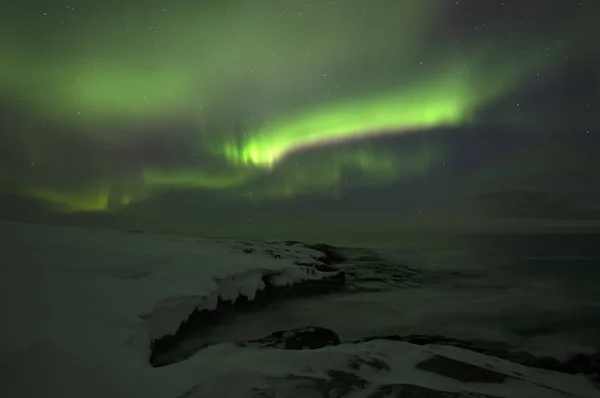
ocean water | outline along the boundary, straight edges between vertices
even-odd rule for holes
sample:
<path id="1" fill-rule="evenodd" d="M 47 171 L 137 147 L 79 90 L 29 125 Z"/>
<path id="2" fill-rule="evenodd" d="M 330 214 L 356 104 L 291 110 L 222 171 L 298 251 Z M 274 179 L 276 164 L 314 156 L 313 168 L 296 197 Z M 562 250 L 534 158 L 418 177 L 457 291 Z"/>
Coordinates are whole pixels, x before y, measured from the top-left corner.
<path id="1" fill-rule="evenodd" d="M 239 314 L 226 319 L 209 330 L 201 331 L 185 345 L 191 346 L 222 341 L 231 341 L 262 337 L 278 330 L 314 325 L 330 328 L 338 333 L 342 339 L 356 339 L 367 336 L 393 334 L 441 334 L 454 337 L 503 341 L 515 348 L 542 355 L 566 356 L 574 353 L 600 351 L 600 235 L 487 235 L 479 236 L 425 237 L 392 247 L 365 249 L 347 248 L 343 250 L 350 258 L 342 267 L 348 274 L 348 290 L 343 292 L 319 296 L 284 300 L 257 311 Z"/>

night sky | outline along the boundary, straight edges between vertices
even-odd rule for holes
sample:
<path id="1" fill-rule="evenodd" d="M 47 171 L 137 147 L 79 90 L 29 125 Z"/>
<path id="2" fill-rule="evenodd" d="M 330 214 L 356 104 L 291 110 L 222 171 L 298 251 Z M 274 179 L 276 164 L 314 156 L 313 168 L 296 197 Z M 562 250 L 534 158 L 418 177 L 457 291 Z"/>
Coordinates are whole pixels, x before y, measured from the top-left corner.
<path id="1" fill-rule="evenodd" d="M 218 0 L 97 0 L 22 0 L 3 5 L 0 16 L 0 214 L 3 219 L 96 225 L 187 234 L 349 240 L 383 240 L 412 231 L 569 229 L 600 227 L 600 43 L 597 33 L 600 9 L 599 0 L 360 0 Z"/>

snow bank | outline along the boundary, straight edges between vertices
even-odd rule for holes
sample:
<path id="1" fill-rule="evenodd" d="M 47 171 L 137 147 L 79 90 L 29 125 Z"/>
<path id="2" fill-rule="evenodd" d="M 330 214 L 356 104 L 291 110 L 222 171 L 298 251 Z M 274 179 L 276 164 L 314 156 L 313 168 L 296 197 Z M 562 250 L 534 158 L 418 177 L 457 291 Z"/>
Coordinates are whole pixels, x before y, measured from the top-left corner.
<path id="1" fill-rule="evenodd" d="M 49 378 L 48 370 L 69 372 L 74 367 L 85 373 L 86 367 L 72 364 L 88 363 L 103 371 L 88 371 L 91 380 L 100 372 L 117 389 L 128 391 L 128 395 L 167 396 L 173 381 L 163 380 L 148 363 L 151 340 L 174 333 L 182 322 L 196 309 L 214 309 L 218 299 L 234 300 L 240 293 L 252 299 L 257 290 L 264 287 L 261 276 L 272 273 L 282 285 L 323 276 L 311 270 L 295 265 L 296 261 L 310 262 L 321 253 L 307 250 L 276 259 L 258 251 L 251 254 L 241 252 L 231 245 L 198 239 L 91 229 L 2 223 L 0 227 L 3 261 L 0 271 L 0 303 L 3 317 L 0 338 L 0 365 L 15 368 L 14 372 L 3 372 L 2 378 L 12 375 L 11 386 L 29 384 L 33 380 Z M 55 365 L 46 367 L 33 367 L 26 372 L 20 364 L 27 360 Z M 63 391 L 62 396 L 81 396 L 75 386 L 72 394 Z M 61 377 L 49 377 L 55 381 Z"/>
<path id="2" fill-rule="evenodd" d="M 103 369 L 94 366 L 81 359 L 75 358 L 51 342 L 41 341 L 15 354 L 0 366 L 3 381 L 0 389 L 3 397 L 42 397 L 46 396 L 61 397 L 77 396 L 91 398 L 99 398 L 111 396 L 118 397 L 126 396 L 122 390 L 112 385 L 111 381 L 103 377 Z"/>

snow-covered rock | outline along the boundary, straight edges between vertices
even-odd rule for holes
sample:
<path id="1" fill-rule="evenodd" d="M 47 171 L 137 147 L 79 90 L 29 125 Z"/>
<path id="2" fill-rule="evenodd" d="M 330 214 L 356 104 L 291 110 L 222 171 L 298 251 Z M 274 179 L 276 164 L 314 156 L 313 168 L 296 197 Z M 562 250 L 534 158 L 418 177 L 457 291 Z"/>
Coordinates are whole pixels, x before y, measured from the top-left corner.
<path id="1" fill-rule="evenodd" d="M 0 223 L 2 262 L 0 269 L 0 304 L 3 318 L 0 330 L 0 365 L 16 370 L 2 372 L 1 379 L 11 376 L 10 383 L 0 380 L 0 396 L 9 396 L 2 393 L 2 389 L 9 388 L 11 392 L 24 391 L 27 384 L 48 378 L 49 357 L 55 356 L 54 372 L 76 367 L 92 379 L 99 374 L 115 389 L 128 391 L 127 396 L 169 396 L 178 379 L 164 378 L 148 363 L 152 341 L 175 332 L 194 310 L 215 308 L 219 300 L 233 301 L 241 294 L 250 299 L 263 287 L 262 277 L 269 274 L 274 284 L 288 285 L 329 275 L 307 266 L 298 266 L 296 262 L 313 263 L 320 253 L 306 248 L 295 249 L 289 256 L 277 258 L 257 251 L 250 254 L 239 251 L 229 243 L 144 233 L 10 223 Z M 22 364 L 25 358 L 41 363 L 24 373 Z M 71 393 L 62 390 L 62 397 L 82 396 L 74 384 Z M 86 371 L 86 367 L 73 364 L 84 363 L 102 371 Z M 121 394 L 105 396 L 126 396 Z"/>
<path id="2" fill-rule="evenodd" d="M 313 350 L 292 351 L 275 348 L 241 347 L 225 344 L 212 346 L 180 366 L 203 371 L 197 377 L 198 383 L 181 396 L 189 398 L 222 397 L 367 397 L 371 398 L 392 397 L 438 397 L 442 398 L 505 397 L 541 398 L 576 397 L 597 397 L 599 393 L 584 377 L 530 368 L 503 360 L 449 346 L 419 346 L 403 342 L 379 340 L 369 342 L 344 344 Z"/>

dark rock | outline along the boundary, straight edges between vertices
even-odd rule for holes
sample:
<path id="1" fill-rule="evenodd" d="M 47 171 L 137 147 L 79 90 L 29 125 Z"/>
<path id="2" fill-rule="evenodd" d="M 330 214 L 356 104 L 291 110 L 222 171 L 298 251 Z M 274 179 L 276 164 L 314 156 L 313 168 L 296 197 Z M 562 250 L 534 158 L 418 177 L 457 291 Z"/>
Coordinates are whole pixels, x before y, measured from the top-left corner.
<path id="1" fill-rule="evenodd" d="M 287 246 L 301 245 L 302 243 L 303 242 L 292 240 L 289 240 L 281 242 Z"/>
<path id="2" fill-rule="evenodd" d="M 533 367 L 541 368 L 543 369 L 557 371 L 570 373 L 567 366 L 566 366 L 557 359 L 553 357 L 547 356 L 543 356 L 541 357 L 536 357 L 531 365 Z"/>
<path id="3" fill-rule="evenodd" d="M 311 326 L 309 327 L 275 332 L 270 335 L 263 338 L 253 340 L 249 340 L 239 344 L 243 346 L 254 345 L 258 345 L 262 347 L 271 347 L 289 350 L 316 349 L 322 348 L 328 346 L 335 346 L 340 344 L 339 336 L 334 331 L 321 327 Z"/>
<path id="4" fill-rule="evenodd" d="M 436 355 L 415 365 L 417 368 L 457 380 L 461 382 L 470 383 L 494 383 L 498 384 L 502 383 L 508 379 L 514 377 L 495 371 L 457 360 L 450 358 Z"/>
<path id="5" fill-rule="evenodd" d="M 582 354 L 578 354 L 570 358 L 565 361 L 565 365 L 569 367 L 569 369 L 576 373 L 589 374 L 594 373 L 596 369 L 594 369 L 594 365 L 592 361 L 592 357 L 587 355 Z"/>
<path id="6" fill-rule="evenodd" d="M 254 251 L 254 249 L 250 248 L 247 248 L 243 249 L 243 252 L 247 254 L 253 253 Z"/>
<path id="7" fill-rule="evenodd" d="M 533 366 L 536 358 L 533 354 L 527 352 L 519 351 L 513 352 L 509 351 L 505 353 L 494 353 L 486 354 L 493 356 L 502 358 L 512 362 L 521 364 L 527 366 Z"/>
<path id="8" fill-rule="evenodd" d="M 596 375 L 600 377 L 600 353 L 596 353 L 587 355 L 583 354 L 579 354 L 567 359 L 564 364 L 570 371 L 570 373 L 579 374 Z"/>
<path id="9" fill-rule="evenodd" d="M 452 341 L 452 340 L 440 335 L 410 335 L 405 337 L 405 341 L 414 344 L 418 345 L 439 344 L 447 344 Z"/>
<path id="10" fill-rule="evenodd" d="M 311 244 L 306 246 L 306 247 L 320 252 L 324 254 L 324 256 L 317 259 L 317 260 L 329 265 L 333 265 L 342 263 L 347 261 L 347 257 L 343 254 L 342 250 L 336 247 L 326 244 L 321 243 L 317 244 Z"/>
<path id="11" fill-rule="evenodd" d="M 349 360 L 348 364 L 349 368 L 355 371 L 359 371 L 366 366 L 372 369 L 379 371 L 390 371 L 391 369 L 388 363 L 384 362 L 381 358 L 368 358 L 356 356 Z"/>

